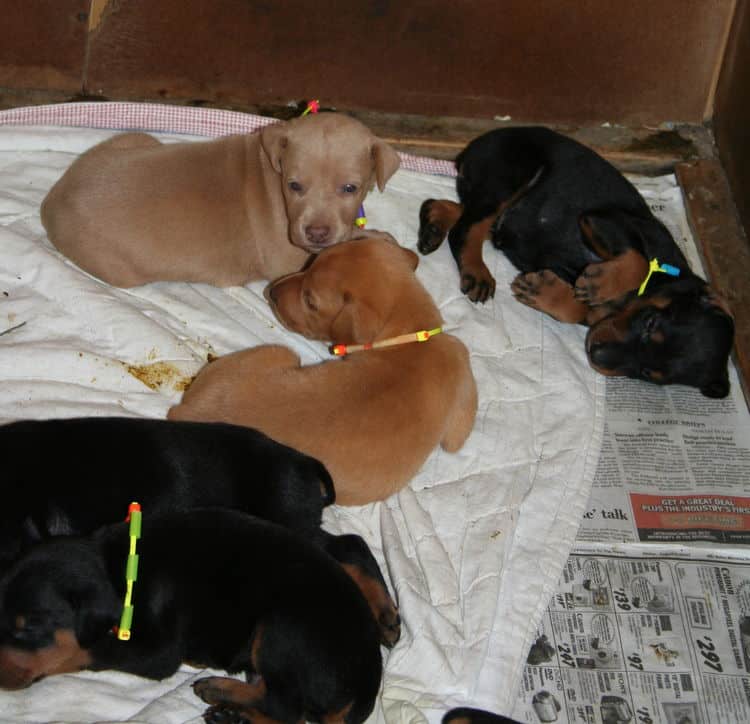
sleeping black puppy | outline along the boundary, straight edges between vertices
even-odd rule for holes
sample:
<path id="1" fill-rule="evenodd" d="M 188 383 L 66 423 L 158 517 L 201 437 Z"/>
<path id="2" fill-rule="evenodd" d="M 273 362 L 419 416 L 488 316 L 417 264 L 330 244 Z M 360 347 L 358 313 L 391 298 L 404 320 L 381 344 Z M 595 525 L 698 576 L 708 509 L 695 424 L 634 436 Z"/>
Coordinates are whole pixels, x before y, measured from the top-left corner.
<path id="1" fill-rule="evenodd" d="M 482 244 L 488 237 L 522 273 L 513 281 L 512 292 L 519 301 L 565 322 L 589 325 L 586 347 L 590 363 L 599 373 L 643 379 L 659 384 L 683 384 L 697 387 L 708 397 L 725 397 L 729 390 L 727 365 L 734 334 L 734 321 L 725 301 L 689 268 L 684 257 L 665 226 L 656 219 L 639 193 L 614 167 L 590 149 L 569 138 L 543 127 L 521 127 L 494 130 L 473 140 L 456 159 L 459 202 L 428 200 L 421 207 L 418 248 L 424 255 L 437 249 L 446 235 L 461 274 L 461 288 L 473 301 L 484 302 L 495 294 L 495 281 L 482 260 Z"/>
<path id="2" fill-rule="evenodd" d="M 169 677 L 183 662 L 247 674 L 247 683 L 232 678 L 210 677 L 196 681 L 194 691 L 211 706 L 204 716 L 208 722 L 257 721 L 295 722 L 304 720 L 353 724 L 364 721 L 373 708 L 382 675 L 379 632 L 363 594 L 332 558 L 295 531 L 231 510 L 199 509 L 187 512 L 152 515 L 143 510 L 142 537 L 136 541 L 137 573 L 132 589 L 132 631 L 129 640 L 122 640 L 112 631 L 121 619 L 126 593 L 125 568 L 129 557 L 130 531 L 126 522 L 104 527 L 88 538 L 60 537 L 36 545 L 19 558 L 0 581 L 0 687 L 18 690 L 46 676 L 85 669 L 122 671 L 154 679 Z"/>
<path id="3" fill-rule="evenodd" d="M 299 531 L 339 561 L 363 590 L 383 631 L 383 644 L 393 646 L 400 636 L 400 618 L 378 565 L 364 540 L 355 535 L 333 536 L 320 529 L 322 509 L 335 501 L 334 483 L 323 464 L 252 429 L 220 423 L 179 422 L 147 419 L 98 417 L 39 421 L 22 421 L 0 426 L 0 458 L 3 462 L 4 503 L 0 508 L 0 574 L 31 543 L 57 535 L 88 534 L 100 526 L 123 520 L 130 501 L 138 501 L 150 515 L 205 506 L 219 506 L 240 510 Z"/>

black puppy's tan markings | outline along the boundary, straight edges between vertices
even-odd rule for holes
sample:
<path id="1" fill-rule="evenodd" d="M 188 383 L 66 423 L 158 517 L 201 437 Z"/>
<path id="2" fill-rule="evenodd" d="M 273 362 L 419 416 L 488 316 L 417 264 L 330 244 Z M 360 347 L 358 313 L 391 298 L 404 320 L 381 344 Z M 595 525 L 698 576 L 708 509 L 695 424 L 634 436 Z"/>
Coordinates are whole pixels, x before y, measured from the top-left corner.
<path id="1" fill-rule="evenodd" d="M 208 506 L 237 509 L 299 531 L 341 563 L 362 588 L 381 627 L 384 646 L 393 646 L 400 636 L 400 618 L 377 563 L 363 538 L 352 534 L 333 536 L 320 528 L 322 509 L 335 501 L 334 484 L 325 466 L 314 458 L 274 441 L 257 430 L 221 423 L 182 422 L 127 418 L 79 418 L 58 420 L 22 421 L 0 426 L 0 455 L 6 500 L 0 508 L 0 575 L 27 546 L 56 535 L 87 534 L 103 525 L 122 521 L 130 501 L 137 500 L 150 515 Z"/>
<path id="2" fill-rule="evenodd" d="M 381 681 L 380 633 L 362 593 L 337 562 L 298 533 L 239 512 L 217 509 L 197 510 L 153 516 L 143 511 L 143 535 L 138 544 L 139 566 L 134 598 L 134 616 L 130 641 L 121 641 L 111 632 L 121 615 L 125 582 L 123 573 L 129 545 L 128 526 L 122 523 L 100 529 L 89 538 L 62 537 L 38 544 L 18 559 L 0 582 L 0 687 L 15 689 L 25 687 L 42 677 L 82 669 L 121 671 L 158 680 L 172 675 L 183 662 L 245 674 L 248 683 L 217 677 L 196 682 L 195 693 L 220 709 L 207 712 L 208 722 L 228 707 L 245 719 L 275 722 L 363 722 L 371 712 Z"/>
<path id="3" fill-rule="evenodd" d="M 587 352 L 591 365 L 603 374 L 626 376 L 663 384 L 684 384 L 696 387 L 709 397 L 725 397 L 729 390 L 727 365 L 734 334 L 734 323 L 726 302 L 691 270 L 667 228 L 657 220 L 640 194 L 615 168 L 586 146 L 544 127 L 523 127 L 494 130 L 472 141 L 456 160 L 458 172 L 456 186 L 460 202 L 427 199 L 420 210 L 419 250 L 426 254 L 437 249 L 446 235 L 461 272 L 461 288 L 472 300 L 484 302 L 493 295 L 494 281 L 481 260 L 481 242 L 488 237 L 521 272 L 510 288 L 516 299 L 561 321 L 588 324 Z M 655 273 L 641 296 L 637 293 L 654 259 L 679 269 L 679 276 Z"/>

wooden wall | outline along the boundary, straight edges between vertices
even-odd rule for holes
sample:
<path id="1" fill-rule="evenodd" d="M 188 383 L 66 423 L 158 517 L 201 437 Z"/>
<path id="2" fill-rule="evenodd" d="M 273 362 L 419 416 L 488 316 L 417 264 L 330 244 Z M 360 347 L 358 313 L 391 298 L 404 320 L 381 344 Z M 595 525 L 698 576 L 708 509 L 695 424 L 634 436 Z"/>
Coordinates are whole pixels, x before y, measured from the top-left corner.
<path id="1" fill-rule="evenodd" d="M 607 123 L 654 127 L 666 122 L 699 124 L 713 119 L 718 147 L 746 227 L 750 225 L 750 37 L 750 0 L 388 0 L 0 0 L 3 33 L 0 45 L 0 106 L 96 97 L 117 100 L 157 100 L 276 112 L 288 103 L 316 97 L 331 107 L 428 117 L 497 118 L 574 127 Z"/>
<path id="2" fill-rule="evenodd" d="M 85 56 L 88 39 L 88 24 L 90 0 L 24 0 L 18 3 L 11 0 L 0 0 L 0 13 L 2 32 L 0 36 L 0 94 L 9 90 L 22 89 L 37 92 L 46 92 L 52 95 L 80 93 Z"/>
<path id="3" fill-rule="evenodd" d="M 510 116 L 514 120 L 563 124 L 701 122 L 711 115 L 714 87 L 735 0 L 353 0 L 62 0 L 1 0 L 4 31 L 0 51 L 0 89 L 24 88 L 59 95 L 81 93 L 115 99 L 209 102 L 228 107 L 280 104 L 316 96 L 332 106 L 422 115 L 478 117 Z"/>
<path id="4" fill-rule="evenodd" d="M 714 132 L 721 160 L 733 190 L 734 199 L 743 221 L 745 230 L 750 232 L 750 1 L 738 0 L 736 17 L 717 91 L 714 119 Z"/>

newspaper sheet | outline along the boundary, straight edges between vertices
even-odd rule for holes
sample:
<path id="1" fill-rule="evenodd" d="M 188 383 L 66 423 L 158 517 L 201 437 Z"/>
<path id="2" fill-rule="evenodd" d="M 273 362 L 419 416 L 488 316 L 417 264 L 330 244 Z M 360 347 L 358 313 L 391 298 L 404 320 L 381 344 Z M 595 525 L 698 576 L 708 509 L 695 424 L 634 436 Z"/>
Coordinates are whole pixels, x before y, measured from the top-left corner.
<path id="1" fill-rule="evenodd" d="M 566 565 L 558 593 L 553 597 L 539 630 L 525 669 L 514 716 L 524 722 L 576 722 L 611 724 L 633 722 L 644 724 L 694 724 L 750 722 L 750 565 L 713 561 L 572 555 Z"/>
<path id="2" fill-rule="evenodd" d="M 594 484 L 575 547 L 537 633 L 528 658 L 513 715 L 523 722 L 678 724 L 750 722 L 750 416 L 733 366 L 730 370 L 731 396 L 722 400 L 708 399 L 695 390 L 679 386 L 661 387 L 627 379 L 606 380 L 606 425 Z M 702 266 L 690 233 L 678 185 L 668 177 L 638 180 L 638 186 L 656 214 L 668 225 L 693 267 L 699 274 Z"/>
<path id="3" fill-rule="evenodd" d="M 606 389 L 606 423 L 600 457 L 589 502 L 578 536 L 578 544 L 661 543 L 744 546 L 750 543 L 750 420 L 736 377 L 732 374 L 732 396 L 722 400 L 705 399 L 699 392 L 683 387 L 659 387 L 623 379 L 608 379 Z"/>

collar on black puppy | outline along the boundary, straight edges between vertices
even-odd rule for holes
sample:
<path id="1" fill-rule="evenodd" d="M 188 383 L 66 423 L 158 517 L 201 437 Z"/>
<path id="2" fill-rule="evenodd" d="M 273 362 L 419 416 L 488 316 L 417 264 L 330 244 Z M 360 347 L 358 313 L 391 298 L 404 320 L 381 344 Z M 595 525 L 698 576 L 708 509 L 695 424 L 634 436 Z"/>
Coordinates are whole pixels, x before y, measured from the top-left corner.
<path id="1" fill-rule="evenodd" d="M 130 523 L 129 530 L 130 546 L 126 566 L 126 590 L 123 608 L 119 625 L 115 627 L 117 638 L 126 641 L 130 639 L 134 607 L 132 603 L 133 585 L 137 578 L 138 562 L 139 557 L 136 553 L 136 542 L 141 536 L 141 522 L 142 516 L 140 503 L 134 502 L 129 505 L 126 521 Z"/>
<path id="2" fill-rule="evenodd" d="M 658 272 L 665 273 L 671 276 L 677 277 L 680 276 L 680 269 L 674 266 L 667 264 L 660 265 L 657 258 L 654 258 L 650 260 L 648 273 L 638 290 L 637 296 L 642 296 L 651 277 L 654 272 Z"/>

